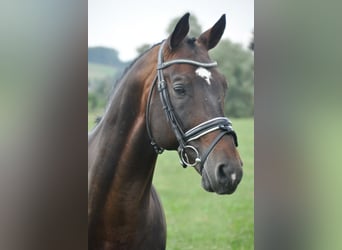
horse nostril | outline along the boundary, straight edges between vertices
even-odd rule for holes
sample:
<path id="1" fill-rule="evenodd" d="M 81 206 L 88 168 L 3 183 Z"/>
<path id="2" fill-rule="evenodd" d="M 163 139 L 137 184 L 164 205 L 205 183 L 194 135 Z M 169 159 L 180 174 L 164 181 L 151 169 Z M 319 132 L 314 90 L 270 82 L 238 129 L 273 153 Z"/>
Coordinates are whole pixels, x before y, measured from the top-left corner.
<path id="1" fill-rule="evenodd" d="M 236 170 L 236 171 L 231 167 L 225 164 L 220 164 L 217 169 L 217 178 L 220 183 L 231 183 L 233 186 L 236 182 L 240 181 L 238 180 L 240 175 L 239 171 Z"/>
<path id="2" fill-rule="evenodd" d="M 218 167 L 217 174 L 218 179 L 220 182 L 224 182 L 223 183 L 228 181 L 228 176 L 225 170 L 229 167 L 228 166 L 224 164 L 220 164 Z"/>

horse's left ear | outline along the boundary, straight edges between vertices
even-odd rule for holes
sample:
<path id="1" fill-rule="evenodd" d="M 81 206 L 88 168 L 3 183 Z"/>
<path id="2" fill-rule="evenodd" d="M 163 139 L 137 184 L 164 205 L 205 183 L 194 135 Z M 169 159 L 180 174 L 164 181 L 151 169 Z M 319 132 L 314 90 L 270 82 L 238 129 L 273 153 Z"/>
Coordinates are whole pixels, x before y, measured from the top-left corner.
<path id="1" fill-rule="evenodd" d="M 224 32 L 226 24 L 226 19 L 225 15 L 226 14 L 222 15 L 220 19 L 216 22 L 212 28 L 206 31 L 199 36 L 199 41 L 206 46 L 207 50 L 209 50 L 213 48 L 217 45 L 221 38 Z"/>

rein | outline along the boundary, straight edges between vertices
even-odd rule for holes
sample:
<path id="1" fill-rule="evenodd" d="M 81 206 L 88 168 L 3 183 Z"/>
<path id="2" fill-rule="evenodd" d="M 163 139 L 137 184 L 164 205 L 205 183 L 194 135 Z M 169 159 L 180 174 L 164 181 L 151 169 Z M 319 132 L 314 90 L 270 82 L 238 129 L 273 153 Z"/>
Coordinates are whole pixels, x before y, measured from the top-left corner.
<path id="1" fill-rule="evenodd" d="M 147 132 L 151 142 L 151 144 L 157 154 L 161 154 L 164 149 L 157 145 L 152 135 L 150 124 L 150 106 L 153 92 L 156 85 L 158 82 L 158 90 L 164 111 L 179 144 L 178 152 L 182 166 L 185 167 L 189 166 L 192 167 L 196 166 L 197 164 L 201 164 L 201 173 L 204 166 L 205 161 L 218 142 L 222 139 L 224 135 L 229 134 L 233 136 L 235 145 L 238 147 L 237 136 L 232 127 L 232 124 L 228 118 L 224 117 L 216 117 L 204 122 L 185 132 L 183 130 L 178 120 L 170 99 L 169 93 L 165 79 L 162 70 L 174 64 L 189 64 L 200 67 L 209 68 L 217 66 L 217 62 L 204 63 L 186 59 L 177 59 L 163 62 L 163 54 L 162 54 L 165 41 L 159 47 L 158 58 L 157 73 L 149 93 L 146 110 L 146 122 Z M 220 130 L 221 131 L 208 148 L 206 152 L 201 157 L 198 150 L 193 146 L 188 143 L 199 138 L 216 130 Z M 196 155 L 195 160 L 191 163 L 189 156 L 189 151 L 194 153 Z"/>

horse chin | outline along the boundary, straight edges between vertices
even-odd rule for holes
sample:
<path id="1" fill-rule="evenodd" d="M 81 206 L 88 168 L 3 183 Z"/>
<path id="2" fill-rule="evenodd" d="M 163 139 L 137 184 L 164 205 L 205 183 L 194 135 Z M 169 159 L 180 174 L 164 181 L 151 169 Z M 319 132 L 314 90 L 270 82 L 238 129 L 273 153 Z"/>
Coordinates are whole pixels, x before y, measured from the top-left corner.
<path id="1" fill-rule="evenodd" d="M 209 192 L 214 192 L 214 191 L 210 183 L 208 176 L 205 174 L 203 174 L 202 177 L 202 186 L 204 189 L 205 190 Z"/>
<path id="2" fill-rule="evenodd" d="M 225 185 L 217 185 L 213 184 L 211 180 L 206 171 L 203 171 L 202 176 L 202 185 L 203 189 L 209 192 L 215 192 L 215 193 L 220 195 L 227 194 L 233 194 L 235 191 L 237 187 L 238 186 L 233 187 L 229 187 Z"/>

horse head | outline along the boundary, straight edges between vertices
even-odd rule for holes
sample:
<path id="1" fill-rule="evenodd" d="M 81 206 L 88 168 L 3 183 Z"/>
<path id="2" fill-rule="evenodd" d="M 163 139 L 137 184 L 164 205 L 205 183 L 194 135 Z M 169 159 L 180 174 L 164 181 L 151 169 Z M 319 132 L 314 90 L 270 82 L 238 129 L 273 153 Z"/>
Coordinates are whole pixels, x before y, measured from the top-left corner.
<path id="1" fill-rule="evenodd" d="M 234 192 L 242 177 L 242 163 L 237 148 L 237 137 L 232 127 L 230 120 L 224 116 L 224 106 L 225 94 L 228 88 L 225 78 L 217 69 L 217 64 L 210 59 L 208 51 L 216 46 L 222 37 L 226 25 L 225 14 L 211 28 L 204 32 L 197 38 L 186 37 L 189 31 L 189 14 L 185 14 L 178 22 L 170 36 L 160 45 L 158 59 L 157 76 L 150 93 L 151 99 L 148 103 L 147 125 L 149 134 L 156 151 L 160 153 L 162 148 L 173 150 L 177 149 L 183 166 L 193 166 L 202 177 L 202 185 L 205 190 L 222 194 L 230 194 Z M 159 91 L 152 91 L 157 83 Z"/>

